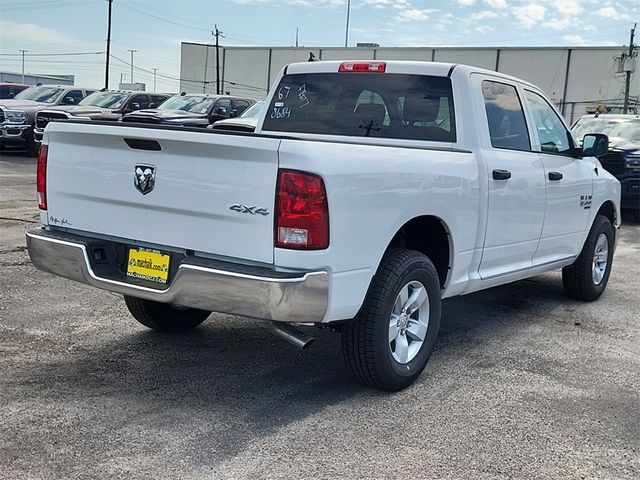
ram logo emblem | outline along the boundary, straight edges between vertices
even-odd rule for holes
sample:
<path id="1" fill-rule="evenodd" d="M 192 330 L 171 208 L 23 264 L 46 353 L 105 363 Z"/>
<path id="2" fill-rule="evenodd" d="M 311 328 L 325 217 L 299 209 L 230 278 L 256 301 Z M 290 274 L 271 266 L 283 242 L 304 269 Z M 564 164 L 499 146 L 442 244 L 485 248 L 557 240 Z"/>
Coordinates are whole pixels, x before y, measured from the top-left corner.
<path id="1" fill-rule="evenodd" d="M 152 191 L 155 185 L 155 166 L 151 165 L 146 165 L 140 164 L 135 166 L 134 173 L 134 185 L 137 190 L 144 195 L 145 195 Z"/>

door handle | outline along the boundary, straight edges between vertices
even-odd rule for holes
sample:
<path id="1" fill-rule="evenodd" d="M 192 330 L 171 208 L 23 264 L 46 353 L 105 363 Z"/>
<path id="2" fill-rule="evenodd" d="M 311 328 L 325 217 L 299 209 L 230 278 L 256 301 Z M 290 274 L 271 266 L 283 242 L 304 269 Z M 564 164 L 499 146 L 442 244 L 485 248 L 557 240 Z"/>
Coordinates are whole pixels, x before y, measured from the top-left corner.
<path id="1" fill-rule="evenodd" d="M 563 177 L 563 173 L 553 171 L 548 173 L 548 177 L 550 181 L 558 181 L 562 179 Z"/>
<path id="2" fill-rule="evenodd" d="M 499 169 L 494 169 L 492 173 L 492 176 L 494 180 L 507 180 L 511 178 L 511 172 L 507 170 Z"/>

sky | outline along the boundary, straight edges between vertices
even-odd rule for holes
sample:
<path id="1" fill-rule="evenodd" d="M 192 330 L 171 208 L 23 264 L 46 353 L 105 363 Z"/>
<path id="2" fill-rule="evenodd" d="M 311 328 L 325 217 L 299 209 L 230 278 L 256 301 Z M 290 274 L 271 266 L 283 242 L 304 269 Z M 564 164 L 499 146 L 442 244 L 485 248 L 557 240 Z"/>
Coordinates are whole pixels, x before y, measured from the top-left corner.
<path id="1" fill-rule="evenodd" d="M 375 42 L 384 47 L 482 46 L 493 47 L 520 46 L 595 46 L 628 45 L 630 28 L 640 19 L 640 3 L 636 0 L 430 0 L 351 0 L 348 44 L 353 47 L 359 42 Z M 110 88 L 115 88 L 120 80 L 130 82 L 130 49 L 134 49 L 134 81 L 147 83 L 147 90 L 153 90 L 153 68 L 157 69 L 157 91 L 179 91 L 180 42 L 213 43 L 212 31 L 215 24 L 223 32 L 222 45 L 295 46 L 297 29 L 299 45 L 311 47 L 344 46 L 347 9 L 347 0 L 113 0 Z M 104 80 L 108 0 L 0 0 L 0 71 L 22 72 L 21 48 L 25 50 L 25 73 L 76 75 L 76 86 L 102 87 Z"/>

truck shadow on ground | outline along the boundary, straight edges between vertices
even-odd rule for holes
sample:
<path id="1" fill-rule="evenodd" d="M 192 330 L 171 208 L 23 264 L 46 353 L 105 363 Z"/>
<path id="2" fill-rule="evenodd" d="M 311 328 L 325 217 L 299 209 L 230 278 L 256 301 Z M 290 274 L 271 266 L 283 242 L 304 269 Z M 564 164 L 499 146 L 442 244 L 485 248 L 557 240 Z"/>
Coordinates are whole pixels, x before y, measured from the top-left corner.
<path id="1" fill-rule="evenodd" d="M 215 316 L 193 332 L 176 336 L 167 336 L 144 330 L 132 335 L 121 334 L 116 341 L 101 342 L 88 340 L 80 345 L 55 347 L 54 358 L 63 359 L 40 363 L 12 384 L 22 398 L 51 402 L 64 411 L 67 405 L 74 405 L 74 417 L 69 421 L 78 428 L 95 430 L 95 435 L 137 438 L 132 429 L 171 432 L 188 444 L 193 461 L 211 464 L 210 448 L 216 449 L 216 463 L 236 454 L 246 444 L 330 407 L 344 403 L 347 407 L 369 401 L 393 401 L 394 397 L 356 384 L 348 374 L 341 357 L 339 336 L 325 330 L 315 330 L 317 340 L 313 346 L 302 352 L 278 339 L 264 323 L 223 316 L 218 322 Z M 467 296 L 445 301 L 439 341 L 431 361 L 440 364 L 455 355 L 466 355 L 481 345 L 482 338 L 498 335 L 502 330 L 520 328 L 523 323 L 542 322 L 541 312 L 568 301 L 563 295 L 558 275 L 551 274 Z M 439 386 L 429 384 L 433 379 L 429 366 L 414 389 L 424 392 Z M 42 442 L 52 441 L 43 434 Z"/>

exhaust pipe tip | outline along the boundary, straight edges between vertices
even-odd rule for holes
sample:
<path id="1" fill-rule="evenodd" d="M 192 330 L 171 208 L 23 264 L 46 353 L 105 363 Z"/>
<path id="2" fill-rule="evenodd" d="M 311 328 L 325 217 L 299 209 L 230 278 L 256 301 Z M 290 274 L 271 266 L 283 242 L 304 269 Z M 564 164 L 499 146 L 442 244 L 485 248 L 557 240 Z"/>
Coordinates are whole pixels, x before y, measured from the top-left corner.
<path id="1" fill-rule="evenodd" d="M 288 323 L 283 323 L 273 322 L 272 325 L 275 332 L 279 337 L 300 349 L 303 350 L 309 347 L 314 342 L 315 338 L 307 336 L 304 332 Z"/>

